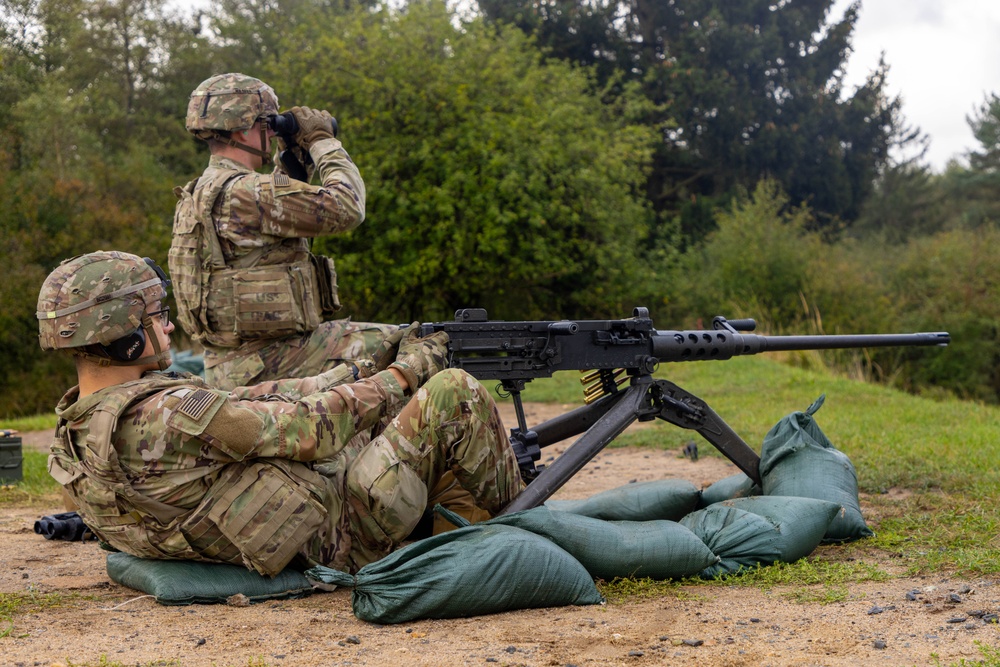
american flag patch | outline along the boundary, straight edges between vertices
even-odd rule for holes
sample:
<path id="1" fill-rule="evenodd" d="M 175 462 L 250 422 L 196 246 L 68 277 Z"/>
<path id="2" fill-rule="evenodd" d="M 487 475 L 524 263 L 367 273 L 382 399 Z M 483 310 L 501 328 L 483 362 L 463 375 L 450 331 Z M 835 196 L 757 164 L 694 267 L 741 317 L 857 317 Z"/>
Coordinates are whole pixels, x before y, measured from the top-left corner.
<path id="1" fill-rule="evenodd" d="M 273 185 L 280 187 L 286 187 L 290 185 L 290 180 L 288 175 L 282 172 L 277 172 L 273 174 Z"/>
<path id="2" fill-rule="evenodd" d="M 180 413 L 185 415 L 195 421 L 199 421 L 216 400 L 217 395 L 207 390 L 199 389 L 185 398 L 175 410 Z"/>

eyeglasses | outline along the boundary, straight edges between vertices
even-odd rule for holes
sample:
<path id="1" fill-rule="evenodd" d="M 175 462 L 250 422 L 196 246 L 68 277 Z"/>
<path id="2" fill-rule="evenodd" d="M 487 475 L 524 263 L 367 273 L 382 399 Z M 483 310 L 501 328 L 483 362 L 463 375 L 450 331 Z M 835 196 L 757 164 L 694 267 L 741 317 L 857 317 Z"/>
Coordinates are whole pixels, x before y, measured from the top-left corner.
<path id="1" fill-rule="evenodd" d="M 155 311 L 146 313 L 152 318 L 156 316 L 160 316 L 161 325 L 165 327 L 169 324 L 169 314 L 170 310 L 169 306 Z"/>

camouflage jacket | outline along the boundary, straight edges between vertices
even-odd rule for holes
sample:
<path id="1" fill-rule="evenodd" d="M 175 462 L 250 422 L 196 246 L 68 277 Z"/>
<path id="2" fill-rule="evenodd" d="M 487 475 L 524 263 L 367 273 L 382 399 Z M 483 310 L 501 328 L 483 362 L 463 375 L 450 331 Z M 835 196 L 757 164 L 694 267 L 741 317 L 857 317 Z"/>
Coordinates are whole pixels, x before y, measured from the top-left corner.
<path id="1" fill-rule="evenodd" d="M 309 151 L 322 178 L 319 186 L 291 179 L 280 166 L 272 174 L 260 174 L 231 159 L 213 155 L 205 172 L 195 181 L 175 190 L 178 200 L 168 261 L 179 308 L 178 319 L 189 335 L 209 348 L 234 348 L 250 341 L 307 333 L 339 308 L 336 286 L 336 273 L 331 260 L 311 256 L 308 239 L 326 234 L 347 231 L 361 224 L 365 216 L 365 185 L 357 169 L 337 139 L 316 141 Z M 289 308 L 289 314 L 279 313 L 283 304 Z M 292 282 L 283 288 L 281 280 Z"/>
<path id="2" fill-rule="evenodd" d="M 120 550 L 145 558 L 173 558 L 240 563 L 271 576 L 280 571 L 298 554 L 313 563 L 317 552 L 327 554 L 327 566 L 340 567 L 351 545 L 343 503 L 343 479 L 317 473 L 315 468 L 334 459 L 356 434 L 373 427 L 402 404 L 404 395 L 390 372 L 383 371 L 367 379 L 346 384 L 343 366 L 310 378 L 270 382 L 229 392 L 209 388 L 200 378 L 186 374 L 147 373 L 141 380 L 112 386 L 80 399 L 78 387 L 70 390 L 57 406 L 58 425 L 49 460 L 49 470 L 78 504 L 84 520 L 103 541 Z M 314 545 L 319 536 L 326 544 L 320 550 Z"/>
<path id="3" fill-rule="evenodd" d="M 213 216 L 225 259 L 229 264 L 257 248 L 265 249 L 260 261 L 267 264 L 269 247 L 278 245 L 285 239 L 304 239 L 353 229 L 362 223 L 365 217 L 366 192 L 364 183 L 357 168 L 337 139 L 327 139 L 315 143 L 310 151 L 320 175 L 321 185 L 317 186 L 289 178 L 279 166 L 272 174 L 260 174 L 231 159 L 213 156 L 196 189 L 222 176 L 231 179 L 213 209 Z"/>

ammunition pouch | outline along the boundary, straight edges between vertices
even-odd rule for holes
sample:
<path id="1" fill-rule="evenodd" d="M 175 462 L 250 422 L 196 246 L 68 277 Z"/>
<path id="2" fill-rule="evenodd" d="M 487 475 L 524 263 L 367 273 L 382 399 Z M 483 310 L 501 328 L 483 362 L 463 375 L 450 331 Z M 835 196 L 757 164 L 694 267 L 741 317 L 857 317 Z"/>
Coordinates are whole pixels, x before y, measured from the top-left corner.
<path id="1" fill-rule="evenodd" d="M 284 569 L 302 546 L 316 533 L 329 516 L 325 508 L 309 488 L 323 488 L 322 482 L 311 478 L 319 476 L 304 465 L 288 461 L 269 460 L 229 466 L 212 487 L 210 495 L 180 529 L 196 550 L 206 557 L 234 563 L 241 556 L 243 564 L 266 576 L 274 576 Z"/>
<path id="2" fill-rule="evenodd" d="M 310 259 L 313 263 L 318 284 L 318 291 L 322 320 L 336 313 L 341 307 L 338 294 L 336 269 L 333 260 L 324 256 L 310 254 Z"/>
<path id="3" fill-rule="evenodd" d="M 207 300 L 210 328 L 216 332 L 234 332 L 228 336 L 208 335 L 208 342 L 227 341 L 232 347 L 246 341 L 279 338 L 310 333 L 340 305 L 336 300 L 336 289 L 330 287 L 332 260 L 310 254 L 307 258 L 290 263 L 214 271 L 209 281 Z"/>
<path id="4" fill-rule="evenodd" d="M 310 259 L 287 264 L 238 269 L 232 277 L 232 291 L 234 307 L 234 330 L 241 340 L 269 339 L 310 332 L 318 326 L 322 319 L 318 285 L 315 266 Z"/>

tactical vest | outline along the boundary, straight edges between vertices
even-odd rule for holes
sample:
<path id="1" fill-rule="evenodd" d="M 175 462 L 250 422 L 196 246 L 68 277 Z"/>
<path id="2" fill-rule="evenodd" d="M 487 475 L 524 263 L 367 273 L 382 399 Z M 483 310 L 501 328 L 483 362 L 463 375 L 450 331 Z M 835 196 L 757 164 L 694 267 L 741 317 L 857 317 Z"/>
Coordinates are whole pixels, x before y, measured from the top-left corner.
<path id="1" fill-rule="evenodd" d="M 288 238 L 275 245 L 258 248 L 228 264 L 224 257 L 212 215 L 216 203 L 231 181 L 244 174 L 230 170 L 217 169 L 173 191 L 179 200 L 175 213 L 172 242 L 168 260 L 181 325 L 197 342 L 223 348 L 235 348 L 246 342 L 281 338 L 310 332 L 339 309 L 335 268 L 332 259 L 310 253 L 307 239 Z M 223 198 L 221 216 L 228 219 L 229 199 Z"/>
<path id="2" fill-rule="evenodd" d="M 172 379 L 166 376 L 155 376 L 120 385 L 120 390 L 110 394 L 90 412 L 88 436 L 82 445 L 74 444 L 65 420 L 59 418 L 48 464 L 50 474 L 65 487 L 76 503 L 87 526 L 103 541 L 117 549 L 142 558 L 192 560 L 240 564 L 272 577 L 285 568 L 301 547 L 327 523 L 328 512 L 319 495 L 326 485 L 324 479 L 304 463 L 278 459 L 252 459 L 227 464 L 195 509 L 180 509 L 139 494 L 130 484 L 118 460 L 111 438 L 122 414 L 134 402 L 164 390 L 175 390 L 193 397 L 204 405 L 213 395 L 224 402 L 224 396 L 203 389 L 191 378 Z M 201 412 L 198 419 L 185 418 L 182 397 L 164 399 L 176 401 L 167 420 L 170 427 L 194 436 L 201 435 L 222 404 Z"/>

